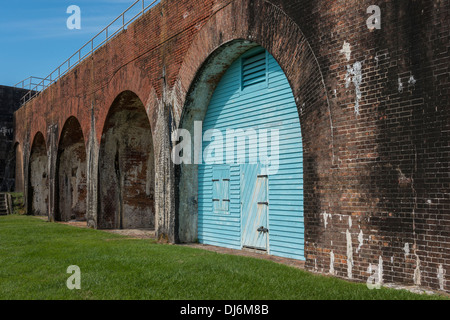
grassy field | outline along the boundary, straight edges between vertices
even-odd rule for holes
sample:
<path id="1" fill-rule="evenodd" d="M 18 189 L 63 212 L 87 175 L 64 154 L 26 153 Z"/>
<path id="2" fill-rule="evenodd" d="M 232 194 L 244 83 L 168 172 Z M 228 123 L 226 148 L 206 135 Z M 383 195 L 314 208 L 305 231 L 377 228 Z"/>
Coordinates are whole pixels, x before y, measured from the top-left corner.
<path id="1" fill-rule="evenodd" d="M 356 284 L 333 278 L 314 275 L 294 268 L 259 259 L 227 255 L 181 246 L 158 244 L 151 240 L 128 239 L 124 237 L 97 230 L 83 229 L 70 226 L 46 222 L 34 217 L 13 215 L 0 217 L 0 299 L 200 299 L 238 300 L 276 299 L 438 299 L 443 297 L 412 294 L 406 291 L 388 289 L 370 290 L 363 284 Z M 81 290 L 69 290 L 66 286 L 66 281 L 71 275 L 66 272 L 69 265 L 78 265 L 81 270 Z"/>

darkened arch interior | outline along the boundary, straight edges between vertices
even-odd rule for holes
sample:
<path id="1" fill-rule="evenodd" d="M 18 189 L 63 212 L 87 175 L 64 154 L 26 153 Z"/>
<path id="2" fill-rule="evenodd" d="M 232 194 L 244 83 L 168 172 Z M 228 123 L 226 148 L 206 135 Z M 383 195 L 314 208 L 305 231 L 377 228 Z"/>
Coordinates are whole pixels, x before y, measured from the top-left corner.
<path id="1" fill-rule="evenodd" d="M 99 200 L 98 227 L 104 229 L 155 228 L 155 217 L 154 194 L 155 185 L 153 139 L 150 124 L 144 105 L 137 95 L 130 91 L 123 91 L 114 101 L 110 109 L 103 128 L 99 156 Z"/>
<path id="2" fill-rule="evenodd" d="M 233 63 L 237 59 L 246 52 L 261 45 L 257 43 L 245 40 L 234 40 L 225 44 L 213 52 L 207 59 L 199 70 L 196 77 L 191 86 L 187 96 L 180 122 L 180 128 L 187 129 L 193 137 L 195 121 L 203 121 L 211 98 L 215 90 L 223 75 Z M 177 166 L 176 171 L 177 178 L 176 201 L 176 216 L 178 236 L 178 241 L 183 242 L 192 242 L 198 239 L 198 173 L 198 165 L 194 164 L 182 164 Z M 191 147 L 194 150 L 193 140 Z"/>
<path id="3" fill-rule="evenodd" d="M 83 133 L 79 121 L 74 117 L 70 117 L 66 122 L 61 132 L 58 148 L 58 152 L 56 170 L 56 190 L 55 221 L 69 221 L 71 220 L 84 221 L 86 216 L 87 180 L 87 159 Z"/>
<path id="4" fill-rule="evenodd" d="M 48 179 L 48 159 L 45 139 L 42 133 L 39 132 L 35 135 L 31 149 L 28 170 L 28 214 L 45 216 L 48 215 L 49 196 Z"/>

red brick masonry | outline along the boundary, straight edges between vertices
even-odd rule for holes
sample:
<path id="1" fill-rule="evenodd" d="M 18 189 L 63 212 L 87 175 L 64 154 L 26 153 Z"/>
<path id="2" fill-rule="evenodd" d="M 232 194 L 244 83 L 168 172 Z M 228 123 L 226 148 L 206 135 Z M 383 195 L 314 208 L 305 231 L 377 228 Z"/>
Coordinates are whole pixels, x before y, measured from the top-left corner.
<path id="1" fill-rule="evenodd" d="M 273 55 L 285 72 L 297 102 L 304 141 L 305 229 L 306 269 L 366 282 L 371 270 L 382 270 L 382 281 L 417 285 L 450 292 L 450 140 L 449 93 L 450 2 L 435 0 L 366 1 L 292 0 L 164 0 L 55 84 L 15 113 L 15 141 L 23 148 L 24 182 L 28 181 L 31 146 L 38 131 L 45 137 L 48 158 L 49 218 L 55 217 L 56 165 L 61 130 L 69 117 L 74 116 L 80 123 L 86 145 L 87 161 L 87 218 L 90 226 L 96 227 L 98 204 L 98 157 L 105 121 L 110 107 L 118 95 L 127 90 L 137 94 L 145 107 L 151 126 L 155 159 L 155 192 L 156 234 L 174 243 L 178 238 L 177 170 L 170 162 L 171 133 L 189 113 L 184 107 L 193 104 L 189 97 L 198 77 L 209 58 L 232 41 L 253 42 L 263 46 Z M 368 7 L 376 3 L 381 9 L 381 30 L 369 30 L 366 24 Z"/>

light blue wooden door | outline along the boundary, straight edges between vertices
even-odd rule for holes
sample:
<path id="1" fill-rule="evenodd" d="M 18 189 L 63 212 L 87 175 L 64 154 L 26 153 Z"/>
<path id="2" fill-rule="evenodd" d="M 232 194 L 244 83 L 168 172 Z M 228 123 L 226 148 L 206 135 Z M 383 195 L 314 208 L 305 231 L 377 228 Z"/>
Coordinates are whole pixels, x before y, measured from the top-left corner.
<path id="1" fill-rule="evenodd" d="M 268 224 L 268 179 L 267 175 L 261 175 L 260 165 L 256 164 L 245 164 L 240 166 L 241 168 L 241 207 L 242 229 L 242 246 L 256 249 L 267 250 L 268 244 L 268 237 L 269 233 Z"/>
<path id="2" fill-rule="evenodd" d="M 199 242 L 236 249 L 247 247 L 262 249 L 273 255 L 304 260 L 303 179 L 303 152 L 301 130 L 297 106 L 287 78 L 275 59 L 260 46 L 250 50 L 237 59 L 224 74 L 211 98 L 203 123 L 203 134 L 212 129 L 219 130 L 222 136 L 213 137 L 215 142 L 203 140 L 203 152 L 212 143 L 222 140 L 223 150 L 223 163 L 204 162 L 198 166 L 198 232 Z M 255 139 L 246 138 L 241 144 L 238 139 L 228 140 L 227 130 L 255 130 L 258 142 L 263 138 L 262 133 L 265 129 L 272 143 L 273 133 L 278 132 L 279 141 L 266 148 L 268 156 L 278 155 L 278 170 L 266 176 L 261 175 L 262 158 L 259 153 L 265 144 L 257 143 L 259 149 L 251 152 L 250 145 L 255 145 Z M 226 148 L 229 144 L 233 145 L 234 152 L 231 163 L 227 160 L 229 155 Z M 239 162 L 238 154 L 241 150 L 245 155 L 245 162 Z M 269 232 L 259 232 L 260 227 L 266 228 Z M 251 161 L 252 156 L 256 156 L 256 161 Z"/>

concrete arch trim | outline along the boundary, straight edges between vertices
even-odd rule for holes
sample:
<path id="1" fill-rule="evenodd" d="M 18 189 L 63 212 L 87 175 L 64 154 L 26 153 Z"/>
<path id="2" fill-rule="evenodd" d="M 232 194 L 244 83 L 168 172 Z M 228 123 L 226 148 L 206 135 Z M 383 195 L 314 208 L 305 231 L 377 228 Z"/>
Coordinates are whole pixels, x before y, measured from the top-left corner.
<path id="1" fill-rule="evenodd" d="M 57 142 L 58 150 L 59 152 L 60 145 L 62 141 L 63 137 L 62 136 L 65 130 L 67 129 L 67 125 L 69 124 L 69 121 L 75 120 L 77 124 L 81 131 L 81 134 L 83 138 L 83 142 L 86 150 L 86 136 L 80 121 L 79 120 L 76 115 L 72 115 L 68 117 L 67 117 L 61 129 L 58 133 Z"/>

